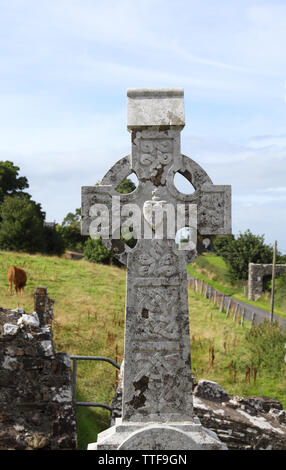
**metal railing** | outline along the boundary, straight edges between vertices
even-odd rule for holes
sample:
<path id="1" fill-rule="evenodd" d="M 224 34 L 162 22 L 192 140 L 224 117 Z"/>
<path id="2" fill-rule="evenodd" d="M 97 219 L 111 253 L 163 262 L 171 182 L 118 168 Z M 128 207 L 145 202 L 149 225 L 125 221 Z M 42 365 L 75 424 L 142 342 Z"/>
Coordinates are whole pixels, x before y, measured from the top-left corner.
<path id="1" fill-rule="evenodd" d="M 77 361 L 80 360 L 84 360 L 103 361 L 107 362 L 116 367 L 116 369 L 120 370 L 120 366 L 118 363 L 107 357 L 101 356 L 89 356 L 71 355 L 70 358 L 72 360 L 73 364 L 73 395 L 75 400 L 76 400 L 76 383 L 77 365 Z M 107 409 L 111 412 L 112 411 L 112 407 L 106 404 L 99 403 L 95 402 L 80 402 L 74 401 L 77 406 L 82 406 L 101 407 Z"/>

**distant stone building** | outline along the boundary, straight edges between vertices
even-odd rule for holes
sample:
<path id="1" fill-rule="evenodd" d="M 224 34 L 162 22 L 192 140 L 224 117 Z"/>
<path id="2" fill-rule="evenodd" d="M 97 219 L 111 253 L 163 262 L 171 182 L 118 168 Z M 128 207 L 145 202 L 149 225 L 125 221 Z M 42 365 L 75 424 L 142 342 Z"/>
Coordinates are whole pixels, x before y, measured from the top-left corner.
<path id="1" fill-rule="evenodd" d="M 248 286 L 248 299 L 256 301 L 262 295 L 263 291 L 263 278 L 267 276 L 271 276 L 272 272 L 272 264 L 261 264 L 249 263 Z M 276 264 L 276 274 L 280 274 L 286 271 L 286 264 Z"/>

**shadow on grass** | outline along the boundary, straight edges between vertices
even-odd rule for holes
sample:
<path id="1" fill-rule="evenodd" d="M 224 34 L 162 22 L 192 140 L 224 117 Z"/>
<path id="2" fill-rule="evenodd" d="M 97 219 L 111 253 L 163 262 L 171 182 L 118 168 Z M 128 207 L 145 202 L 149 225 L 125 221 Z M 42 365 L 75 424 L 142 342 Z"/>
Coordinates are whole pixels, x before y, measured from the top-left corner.
<path id="1" fill-rule="evenodd" d="M 77 406 L 77 435 L 78 441 L 77 450 L 87 450 L 88 443 L 92 443 L 97 441 L 97 435 L 101 432 L 106 429 L 110 426 L 110 412 L 107 410 L 102 408 L 81 406 Z M 87 401 L 85 397 L 78 392 L 77 395 L 77 401 Z"/>

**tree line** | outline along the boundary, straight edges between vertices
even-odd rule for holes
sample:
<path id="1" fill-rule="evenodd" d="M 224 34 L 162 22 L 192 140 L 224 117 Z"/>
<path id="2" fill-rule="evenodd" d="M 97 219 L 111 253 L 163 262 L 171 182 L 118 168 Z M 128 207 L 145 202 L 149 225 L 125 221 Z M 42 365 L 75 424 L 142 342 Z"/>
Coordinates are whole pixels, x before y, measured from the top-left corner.
<path id="1" fill-rule="evenodd" d="M 41 204 L 33 200 L 30 194 L 26 191 L 29 187 L 28 179 L 24 176 L 19 176 L 20 168 L 10 161 L 0 161 L 0 250 L 4 250 L 34 253 L 40 253 L 50 255 L 61 255 L 67 250 L 84 252 L 86 258 L 92 261 L 107 263 L 112 262 L 113 256 L 106 248 L 101 240 L 94 240 L 89 237 L 82 236 L 80 231 L 81 213 L 80 208 L 75 209 L 75 212 L 69 212 L 65 217 L 61 223 L 50 224 L 46 222 L 46 214 L 42 209 Z M 127 178 L 117 188 L 118 192 L 125 194 L 133 191 L 136 187 L 132 181 Z"/>

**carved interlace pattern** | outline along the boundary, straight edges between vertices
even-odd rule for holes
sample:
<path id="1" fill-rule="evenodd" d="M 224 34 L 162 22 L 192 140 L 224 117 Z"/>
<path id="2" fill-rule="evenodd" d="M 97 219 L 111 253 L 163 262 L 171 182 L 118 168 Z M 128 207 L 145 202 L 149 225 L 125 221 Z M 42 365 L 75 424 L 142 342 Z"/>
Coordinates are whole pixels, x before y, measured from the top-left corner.
<path id="1" fill-rule="evenodd" d="M 175 254 L 170 250 L 167 249 L 168 246 L 166 240 L 154 240 L 151 242 L 150 240 L 150 248 L 149 252 L 145 253 L 141 253 L 138 257 L 138 263 L 137 270 L 138 276 L 143 277 L 148 277 L 152 276 L 157 277 L 170 277 L 177 273 L 178 273 L 177 258 Z"/>
<path id="2" fill-rule="evenodd" d="M 225 202 L 224 197 L 225 197 L 224 193 L 206 193 L 202 194 L 200 204 L 198 207 L 198 226 L 201 228 L 210 227 L 210 233 L 219 228 L 223 227 L 224 223 L 224 206 Z"/>
<path id="3" fill-rule="evenodd" d="M 134 152 L 134 164 L 138 168 L 141 179 L 151 180 L 163 186 L 166 183 L 167 171 L 165 171 L 173 162 L 173 138 L 145 138 L 141 137 L 138 141 L 136 148 L 137 152 Z"/>
<path id="4" fill-rule="evenodd" d="M 186 367 L 184 356 L 184 342 L 182 338 L 182 331 L 187 325 L 181 320 L 184 308 L 181 301 L 181 288 L 178 258 L 173 249 L 172 245 L 165 240 L 151 240 L 149 244 L 149 250 L 145 252 L 141 250 L 137 257 L 135 271 L 137 276 L 133 278 L 133 292 L 136 308 L 133 324 L 134 328 L 132 336 L 132 354 L 134 369 L 136 373 L 133 381 L 135 389 L 144 380 L 148 380 L 148 386 L 140 396 L 145 398 L 137 409 L 135 405 L 136 412 L 140 414 L 149 410 L 160 415 L 160 413 L 175 413 L 180 414 L 186 406 L 185 393 L 183 389 L 186 385 L 187 376 L 190 372 Z M 136 391 L 131 403 L 135 403 Z"/>

